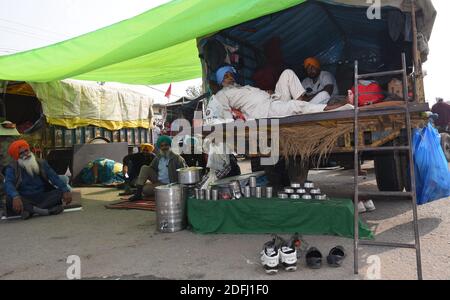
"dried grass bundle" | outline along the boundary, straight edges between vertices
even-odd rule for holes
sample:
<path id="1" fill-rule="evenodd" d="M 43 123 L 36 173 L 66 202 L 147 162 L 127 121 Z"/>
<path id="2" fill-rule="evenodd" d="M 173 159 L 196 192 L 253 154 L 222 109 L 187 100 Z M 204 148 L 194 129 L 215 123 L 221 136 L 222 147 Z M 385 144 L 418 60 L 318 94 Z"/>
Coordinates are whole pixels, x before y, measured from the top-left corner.
<path id="1" fill-rule="evenodd" d="M 353 131 L 353 124 L 349 123 L 339 124 L 333 122 L 333 124 L 327 123 L 318 123 L 299 126 L 280 128 L 280 150 L 284 157 L 293 156 L 301 156 L 302 158 L 307 160 L 313 156 L 318 156 L 318 163 L 331 152 L 338 139 L 342 136 Z"/>

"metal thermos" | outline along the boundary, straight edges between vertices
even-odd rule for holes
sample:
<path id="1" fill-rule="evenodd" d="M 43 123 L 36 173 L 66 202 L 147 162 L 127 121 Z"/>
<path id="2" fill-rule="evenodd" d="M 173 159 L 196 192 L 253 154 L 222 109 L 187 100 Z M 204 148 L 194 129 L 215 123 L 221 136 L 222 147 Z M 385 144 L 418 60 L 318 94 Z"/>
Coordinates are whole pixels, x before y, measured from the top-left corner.
<path id="1" fill-rule="evenodd" d="M 219 196 L 219 191 L 217 189 L 213 189 L 212 191 L 211 189 L 211 198 L 213 201 L 217 201 Z"/>
<path id="2" fill-rule="evenodd" d="M 273 196 L 273 188 L 271 187 L 266 187 L 265 192 L 266 190 L 265 195 L 265 197 L 268 198 L 272 198 Z"/>
<path id="3" fill-rule="evenodd" d="M 210 189 L 206 189 L 205 192 L 205 200 L 211 200 L 211 191 Z"/>
<path id="4" fill-rule="evenodd" d="M 205 198 L 205 190 L 201 189 L 199 191 L 199 198 L 200 200 L 204 200 Z"/>
<path id="5" fill-rule="evenodd" d="M 260 187 L 256 187 L 256 198 L 262 198 L 262 188 Z"/>
<path id="6" fill-rule="evenodd" d="M 251 193 L 251 188 L 250 186 L 246 186 L 244 190 L 244 196 L 247 198 L 251 198 L 252 194 Z"/>
<path id="7" fill-rule="evenodd" d="M 200 189 L 196 188 L 195 191 L 195 197 L 196 199 L 200 199 Z"/>
<path id="8" fill-rule="evenodd" d="M 257 183 L 256 181 L 257 181 L 255 176 L 251 176 L 249 180 L 249 185 L 251 188 L 255 188 Z"/>

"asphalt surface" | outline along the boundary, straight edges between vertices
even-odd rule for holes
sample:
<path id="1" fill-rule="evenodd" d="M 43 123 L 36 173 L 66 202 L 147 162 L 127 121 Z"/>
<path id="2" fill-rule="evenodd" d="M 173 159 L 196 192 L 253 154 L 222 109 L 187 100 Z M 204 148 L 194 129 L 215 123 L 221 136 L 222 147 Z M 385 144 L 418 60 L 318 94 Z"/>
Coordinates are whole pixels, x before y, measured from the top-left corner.
<path id="1" fill-rule="evenodd" d="M 291 273 L 281 271 L 275 276 L 266 276 L 259 262 L 259 253 L 264 243 L 270 239 L 270 235 L 198 235 L 187 230 L 170 234 L 157 233 L 155 227 L 155 213 L 135 210 L 106 210 L 104 205 L 118 199 L 118 190 L 102 188 L 82 188 L 83 210 L 50 217 L 37 217 L 27 221 L 0 221 L 0 279 L 67 279 L 67 271 L 71 264 L 66 262 L 69 256 L 78 255 L 81 263 L 81 278 L 87 279 L 278 279 L 416 279 L 415 250 L 366 247 L 362 247 L 359 256 L 359 275 L 353 275 L 353 243 L 351 239 L 327 236 L 304 236 L 307 243 L 320 249 L 325 256 L 333 246 L 344 245 L 348 255 L 342 268 L 333 269 L 325 265 L 319 270 L 306 269 L 304 260 L 300 260 L 298 271 Z M 423 274 L 425 279 L 450 279 L 450 216 L 449 199 L 445 199 L 419 207 L 419 221 L 422 249 Z M 375 232 L 377 240 L 413 243 L 410 202 L 405 200 L 380 199 L 375 201 L 377 211 L 361 216 Z M 310 179 L 320 183 L 320 187 L 330 196 L 348 196 L 352 194 L 352 171 L 334 170 L 323 170 L 310 172 Z M 372 165 L 363 166 L 370 172 L 363 182 L 370 188 L 376 189 Z"/>

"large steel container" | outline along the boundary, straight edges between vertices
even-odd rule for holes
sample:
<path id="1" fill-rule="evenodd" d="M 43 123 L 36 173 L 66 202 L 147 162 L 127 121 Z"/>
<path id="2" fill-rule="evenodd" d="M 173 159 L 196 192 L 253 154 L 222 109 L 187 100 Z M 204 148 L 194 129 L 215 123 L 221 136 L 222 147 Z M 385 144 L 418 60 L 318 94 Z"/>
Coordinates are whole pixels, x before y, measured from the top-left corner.
<path id="1" fill-rule="evenodd" d="M 185 168 L 177 169 L 179 182 L 181 184 L 190 185 L 198 183 L 201 179 L 201 172 L 203 168 L 199 167 L 189 167 Z"/>
<path id="2" fill-rule="evenodd" d="M 156 202 L 156 210 L 157 216 L 156 220 L 157 230 L 164 233 L 169 233 L 184 230 L 187 224 L 186 203 L 186 191 L 182 185 L 176 184 L 170 184 L 168 185 L 159 186 L 155 188 Z"/>

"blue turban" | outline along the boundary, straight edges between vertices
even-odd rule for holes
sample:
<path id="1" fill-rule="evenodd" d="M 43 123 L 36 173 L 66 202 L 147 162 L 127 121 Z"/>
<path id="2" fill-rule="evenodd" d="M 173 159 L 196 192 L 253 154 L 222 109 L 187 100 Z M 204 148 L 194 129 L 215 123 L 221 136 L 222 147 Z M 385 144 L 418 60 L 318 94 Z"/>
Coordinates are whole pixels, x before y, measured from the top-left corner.
<path id="1" fill-rule="evenodd" d="M 159 149 L 161 144 L 162 143 L 166 143 L 170 145 L 170 146 L 172 145 L 172 141 L 171 137 L 163 135 L 159 137 L 156 144 Z"/>
<path id="2" fill-rule="evenodd" d="M 236 70 L 231 66 L 226 66 L 219 68 L 216 72 L 216 80 L 218 84 L 222 84 L 225 74 L 229 72 L 233 74 L 233 77 L 237 76 L 236 75 Z"/>

